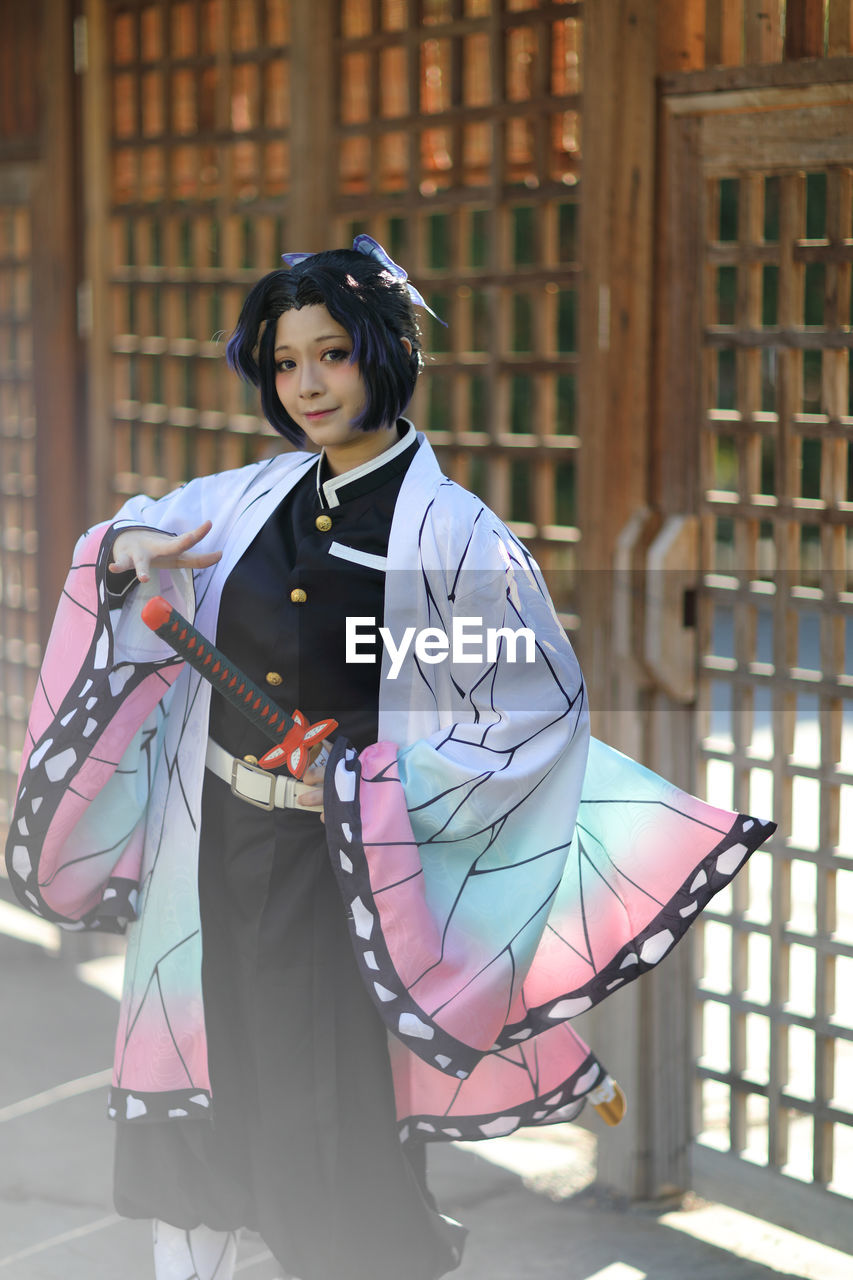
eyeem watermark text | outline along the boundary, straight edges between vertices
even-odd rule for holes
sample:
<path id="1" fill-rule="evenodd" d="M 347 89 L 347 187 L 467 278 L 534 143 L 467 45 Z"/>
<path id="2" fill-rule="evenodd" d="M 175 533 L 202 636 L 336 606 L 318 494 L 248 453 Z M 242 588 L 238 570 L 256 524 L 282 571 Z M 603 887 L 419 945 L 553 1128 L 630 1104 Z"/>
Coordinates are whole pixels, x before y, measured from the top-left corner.
<path id="1" fill-rule="evenodd" d="M 506 644 L 506 661 L 516 663 L 520 639 L 524 642 L 524 662 L 535 663 L 535 636 L 530 628 L 484 628 L 482 617 L 453 617 L 450 637 L 442 628 L 431 627 L 418 630 L 414 627 L 406 627 L 398 645 L 389 629 L 384 626 L 376 627 L 376 617 L 348 616 L 346 620 L 346 646 L 345 657 L 347 663 L 375 663 L 377 659 L 376 645 L 377 633 L 392 660 L 387 678 L 395 680 L 412 645 L 417 659 L 428 664 L 439 664 L 449 657 L 453 663 L 477 663 L 497 661 L 500 641 Z"/>

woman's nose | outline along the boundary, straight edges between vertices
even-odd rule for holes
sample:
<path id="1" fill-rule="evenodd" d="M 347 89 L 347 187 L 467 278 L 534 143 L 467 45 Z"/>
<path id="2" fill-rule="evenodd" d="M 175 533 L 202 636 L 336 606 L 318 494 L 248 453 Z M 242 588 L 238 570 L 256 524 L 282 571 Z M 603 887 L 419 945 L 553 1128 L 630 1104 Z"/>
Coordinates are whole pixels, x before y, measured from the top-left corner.
<path id="1" fill-rule="evenodd" d="M 302 397 L 312 397 L 322 393 L 323 387 L 321 369 L 314 361 L 306 361 L 302 366 L 300 372 L 300 381 L 299 392 Z"/>

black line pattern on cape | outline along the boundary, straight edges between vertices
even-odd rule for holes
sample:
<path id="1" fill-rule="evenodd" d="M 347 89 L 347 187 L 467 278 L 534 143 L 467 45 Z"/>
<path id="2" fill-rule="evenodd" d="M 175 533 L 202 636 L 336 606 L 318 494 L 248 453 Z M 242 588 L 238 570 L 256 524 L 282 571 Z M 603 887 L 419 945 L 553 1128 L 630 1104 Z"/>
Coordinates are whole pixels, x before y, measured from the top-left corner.
<path id="1" fill-rule="evenodd" d="M 71 688 L 59 708 L 55 708 L 42 683 L 46 707 L 54 722 L 42 737 L 42 742 L 52 735 L 55 739 L 49 759 L 63 749 L 68 736 L 56 733 L 56 720 L 78 704 L 80 686 L 91 699 L 94 718 L 100 722 L 93 743 L 101 739 L 104 727 L 111 722 L 116 707 L 142 684 L 154 678 L 164 692 L 175 683 L 165 677 L 163 669 L 181 665 L 176 655 L 154 663 L 115 663 L 111 614 L 119 612 L 111 609 L 105 586 L 106 563 L 116 532 L 123 528 L 151 522 L 158 512 L 158 502 L 143 500 L 138 507 L 138 518 L 128 516 L 95 532 L 102 537 L 96 560 L 76 563 L 72 568 L 72 575 L 84 572 L 83 590 L 89 593 L 93 569 L 98 576 L 94 593 L 98 608 L 93 610 L 71 589 L 65 588 L 66 598 L 93 621 L 83 677 L 75 677 Z M 166 792 L 168 801 L 177 786 L 183 808 L 193 825 L 195 821 L 188 801 L 182 759 L 170 750 L 168 741 L 164 741 L 164 748 L 157 767 L 166 769 Z M 170 709 L 177 718 L 174 722 L 179 728 L 178 745 L 195 707 L 201 680 L 179 686 Z M 127 896 L 132 882 L 124 878 L 113 878 L 108 881 L 113 895 L 104 912 L 118 918 L 119 911 L 134 919 L 134 912 Z M 41 826 L 49 827 L 60 792 L 58 787 L 44 785 L 44 800 L 39 813 Z M 157 833 L 155 855 L 140 887 L 141 895 L 148 890 L 159 864 L 165 832 L 162 824 Z M 118 762 L 85 753 L 81 743 L 74 743 L 77 753 L 73 768 L 69 770 L 71 779 L 87 760 L 113 766 Z M 256 486 L 259 472 L 265 473 L 276 459 L 270 459 L 253 468 L 237 504 Z M 89 927 L 123 927 L 125 921 L 119 918 L 100 920 L 93 911 L 80 923 Z M 107 850 L 102 849 L 62 863 L 51 875 L 51 881 L 65 868 L 106 854 Z M 147 769 L 149 791 L 153 766 L 150 733 L 142 746 L 144 754 L 139 763 Z M 204 601 L 211 587 L 213 574 L 195 574 L 193 582 L 198 584 L 200 601 Z M 30 894 L 25 905 L 64 924 L 63 919 Z M 110 682 L 122 668 L 130 671 L 130 678 L 114 696 Z M 235 523 L 251 507 L 272 490 L 268 485 L 234 516 Z M 67 774 L 61 791 L 69 791 L 88 803 L 92 797 L 67 783 Z M 13 884 L 18 897 L 27 896 L 27 887 L 18 875 L 12 874 Z M 24 782 L 20 798 L 29 797 L 35 788 Z M 163 1096 L 162 1101 L 182 1099 L 182 1091 Z M 163 705 L 158 701 L 157 712 L 161 726 L 163 722 Z M 133 1001 L 137 998 L 134 981 L 129 988 Z M 29 739 L 36 751 L 39 745 L 29 732 Z M 169 1024 L 168 1012 L 163 1004 L 163 1015 Z M 133 774 L 136 770 L 124 769 L 120 773 Z M 188 1103 L 191 1111 L 194 1099 L 190 1098 Z M 96 657 L 101 661 L 96 668 L 94 661 Z M 34 868 L 30 880 L 38 873 Z M 162 1114 L 159 1098 L 157 1110 Z M 158 973 L 158 989 L 162 992 Z"/>
<path id="2" fill-rule="evenodd" d="M 638 892 L 660 907 L 664 905 L 659 898 L 646 889 L 619 867 L 601 841 L 596 839 L 594 833 L 590 833 L 587 827 L 578 823 L 577 827 L 578 837 L 579 855 L 587 861 L 594 872 L 599 875 L 602 881 L 620 902 L 624 902 L 622 897 L 606 878 L 601 869 L 595 863 L 583 842 L 582 837 L 587 837 L 595 840 L 600 845 L 615 876 L 631 885 Z M 583 878 L 579 860 L 578 871 L 581 884 Z"/>
<path id="3" fill-rule="evenodd" d="M 539 1085 L 540 1075 L 540 1065 L 539 1056 L 540 1048 L 538 1040 L 535 1037 L 532 1041 L 533 1065 L 535 1069 L 530 1071 L 531 1084 L 534 1095 L 538 1095 L 540 1091 Z M 522 1061 L 527 1062 L 526 1056 L 522 1053 Z"/>
<path id="4" fill-rule="evenodd" d="M 194 831 L 196 827 L 196 820 L 188 800 L 180 771 L 179 758 L 180 748 L 191 712 L 189 704 L 189 690 L 186 691 L 181 723 L 173 756 L 169 756 L 169 747 L 164 735 L 163 747 L 161 756 L 167 779 L 164 801 L 161 807 L 161 823 L 157 836 L 156 845 L 145 880 L 146 884 L 152 879 L 159 864 L 165 832 L 166 815 L 169 813 L 170 801 L 176 776 L 182 802 Z"/>
<path id="5" fill-rule="evenodd" d="M 447 818 L 439 831 L 432 833 L 424 843 L 430 845 L 453 844 L 492 831 L 492 838 L 488 847 L 494 842 L 498 834 L 496 823 L 506 824 L 511 814 L 531 797 L 556 766 L 556 762 L 545 771 L 532 788 L 493 823 L 477 831 L 467 832 L 463 835 L 443 842 L 439 837 L 466 802 L 470 802 L 470 798 L 478 788 L 502 770 L 495 770 L 480 775 L 470 784 L 467 795 Z M 457 908 L 470 878 L 474 873 L 474 869 L 469 869 L 458 891 L 455 899 L 449 911 L 443 926 L 440 951 L 437 959 L 420 974 L 411 984 L 411 990 L 444 961 L 448 931 L 452 925 Z M 508 757 L 502 767 L 506 769 L 518 748 L 545 730 L 538 730 L 514 747 L 500 752 Z M 571 712 L 572 700 L 569 698 L 569 704 L 563 713 L 546 727 L 558 722 Z M 530 919 L 534 919 L 544 907 L 540 906 Z M 553 897 L 553 892 L 546 899 L 547 904 Z M 495 963 L 498 957 L 494 957 L 488 964 Z M 506 868 L 492 868 L 487 871 L 500 870 Z M 486 874 L 489 872 L 480 870 L 479 874 Z M 486 850 L 478 857 L 483 857 Z"/>
<path id="6" fill-rule="evenodd" d="M 516 931 L 505 946 L 499 951 L 475 973 L 447 1000 L 430 1010 L 430 1016 L 434 1018 L 480 978 L 486 971 L 499 961 L 504 954 L 508 954 L 513 972 L 515 972 L 515 961 L 512 946 L 518 938 L 545 909 L 549 909 L 559 887 L 559 882 L 539 906 L 523 923 Z M 411 990 L 433 969 L 439 966 L 440 960 L 411 984 Z M 442 938 L 442 960 L 449 919 Z M 514 999 L 514 994 L 510 994 L 510 1007 Z"/>
<path id="7" fill-rule="evenodd" d="M 634 938 L 623 945 L 603 967 L 598 969 L 592 956 L 593 978 L 578 987 L 531 1009 L 522 1023 L 505 1028 L 501 1043 L 508 1042 L 522 1027 L 531 1026 L 535 1032 L 557 1024 L 550 1017 L 550 1011 L 564 1002 L 587 997 L 590 1002 L 589 1007 L 597 1003 L 616 987 L 625 985 L 646 973 L 671 951 L 712 897 L 729 883 L 748 857 L 775 829 L 775 824 L 761 822 L 741 813 L 736 818 L 725 838 L 710 850 L 698 865 L 693 867 L 683 883 L 670 900 Z M 732 872 L 716 871 L 717 860 L 736 844 L 748 850 Z M 666 932 L 672 939 L 662 954 L 650 960 L 643 960 L 642 953 L 646 942 L 654 939 Z M 633 961 L 627 973 L 624 968 L 629 958 Z M 702 881 L 695 890 L 691 887 L 698 880 Z M 687 907 L 692 907 L 688 914 L 681 914 Z"/>
<path id="8" fill-rule="evenodd" d="M 56 718 L 56 710 L 52 703 L 45 685 L 42 672 L 40 671 L 38 679 L 38 684 L 41 689 L 49 711 L 54 718 Z"/>
<path id="9" fill-rule="evenodd" d="M 456 1085 L 453 1091 L 450 1103 L 444 1112 L 444 1116 L 449 1116 L 452 1108 L 458 1099 L 460 1093 L 464 1087 L 464 1081 L 460 1080 Z"/>
<path id="10" fill-rule="evenodd" d="M 124 1039 L 120 1060 L 117 1066 L 118 1081 L 120 1086 L 128 1047 L 137 1023 L 142 1014 L 149 997 L 151 988 L 156 980 L 159 985 L 159 968 L 173 953 L 191 941 L 193 937 L 197 936 L 199 931 L 195 930 L 169 948 L 163 954 L 156 962 L 148 977 L 144 991 L 139 999 L 139 1004 L 133 1017 L 129 1020 Z M 130 1011 L 133 1001 L 131 997 L 128 1001 L 128 1012 Z M 130 992 L 132 997 L 134 990 L 133 982 L 131 982 Z M 191 1079 L 190 1073 L 187 1072 L 188 1078 Z"/>
<path id="11" fill-rule="evenodd" d="M 61 595 L 82 611 L 94 619 L 98 619 L 98 613 L 94 611 L 80 601 L 75 599 L 64 587 L 61 593 Z"/>
<path id="12" fill-rule="evenodd" d="M 458 906 L 469 882 L 476 873 L 474 869 L 477 863 L 489 849 L 480 852 L 472 867 L 467 871 L 446 917 L 442 932 L 440 952 L 436 960 L 414 979 L 410 986 L 410 991 L 431 972 L 440 966 L 445 957 L 445 948 L 448 932 L 452 923 Z M 510 946 L 545 906 L 551 902 L 559 887 L 559 883 L 553 890 L 509 942 Z M 459 992 L 465 989 L 483 972 L 500 958 L 502 951 L 496 954 L 484 967 L 480 972 L 472 977 Z M 487 870 L 479 873 L 483 875 L 490 874 L 492 870 L 497 871 L 507 869 L 502 867 Z M 431 1016 L 435 1017 L 436 1013 L 446 1006 L 439 1006 L 439 1009 L 434 1009 Z M 524 864 L 511 864 L 513 869 L 518 865 Z M 443 843 L 455 843 L 453 842 L 439 842 Z"/>
<path id="13" fill-rule="evenodd" d="M 449 845 L 461 842 L 493 830 L 498 823 L 505 825 L 509 818 L 522 804 L 526 803 L 535 792 L 548 778 L 556 764 L 549 767 L 526 795 L 522 797 L 496 818 L 481 828 L 447 840 L 438 839 L 440 832 L 436 832 L 423 841 L 422 844 Z M 488 775 L 478 775 L 476 786 L 471 787 L 471 795 L 480 786 L 490 779 L 498 775 L 502 769 L 492 770 Z M 464 805 L 462 801 L 451 816 L 455 816 Z M 508 761 L 503 767 L 508 767 Z"/>
<path id="14" fill-rule="evenodd" d="M 502 1118 L 516 1121 L 515 1128 L 539 1126 L 552 1122 L 548 1117 L 554 1117 L 560 1121 L 575 1118 L 583 1108 L 586 1094 L 596 1087 L 605 1077 L 605 1070 L 591 1053 L 574 1072 L 552 1088 L 545 1091 L 548 1100 L 537 1095 L 506 1112 L 454 1116 L 449 1108 L 441 1114 L 425 1114 L 413 1115 L 400 1122 L 401 1139 L 405 1138 L 413 1126 L 422 1141 L 477 1140 L 488 1134 L 489 1126 Z M 579 1096 L 574 1092 L 582 1080 L 584 1084 L 583 1094 Z M 455 1092 L 452 1107 L 464 1087 L 464 1083 Z M 561 1114 L 570 1106 L 575 1107 L 570 1115 Z"/>
<path id="15" fill-rule="evenodd" d="M 170 1019 L 160 978 L 159 969 L 160 960 L 155 968 L 156 981 L 162 1010 L 165 1022 L 176 1053 L 186 1074 L 188 1080 L 192 1085 L 192 1077 L 176 1039 L 172 1028 Z"/>
<path id="16" fill-rule="evenodd" d="M 377 897 L 384 893 L 388 892 L 423 876 L 423 868 L 419 868 L 418 870 L 394 882 L 386 884 L 381 887 L 374 890 L 374 896 Z"/>
<path id="17" fill-rule="evenodd" d="M 628 797 L 615 797 L 604 799 L 584 799 L 584 806 L 602 806 L 625 803 L 626 798 L 633 805 L 656 807 L 676 813 L 681 817 L 685 817 L 695 825 L 714 832 L 721 836 L 725 834 L 725 829 L 717 826 L 712 823 L 703 821 L 697 818 L 669 802 L 659 800 Z"/>
<path id="18" fill-rule="evenodd" d="M 196 614 L 201 609 L 211 588 L 213 580 L 213 575 L 208 573 L 202 573 L 202 571 L 194 571 L 193 578 L 194 589 L 196 596 Z"/>
<path id="19" fill-rule="evenodd" d="M 507 871 L 512 871 L 550 856 L 562 849 L 570 847 L 571 840 L 541 851 L 521 860 L 499 866 L 480 869 L 475 865 L 469 873 L 470 878 L 478 876 L 489 875 L 493 874 L 497 875 Z M 480 860 L 485 854 L 480 854 L 476 861 Z"/>
<path id="20" fill-rule="evenodd" d="M 105 855 L 104 849 L 63 861 L 44 882 L 39 875 L 42 845 L 65 793 L 69 793 L 88 803 L 92 797 L 73 785 L 73 781 L 89 762 L 115 766 L 118 761 L 106 760 L 94 753 L 119 705 L 154 677 L 167 684 L 161 670 L 177 666 L 175 657 L 147 663 L 114 662 L 114 642 L 104 581 L 108 556 L 107 540 L 102 538 L 97 558 L 93 563 L 96 579 L 93 590 L 98 604 L 96 614 L 66 590 L 66 596 L 94 621 L 81 671 L 77 672 L 57 709 L 47 702 L 53 718 L 30 754 L 22 781 L 19 803 L 10 826 L 7 854 L 10 882 L 16 895 L 26 908 L 65 927 L 117 929 L 117 919 L 110 914 L 107 923 L 99 917 L 97 906 L 79 920 L 71 920 L 49 907 L 39 889 L 52 885 L 62 869 Z M 84 710 L 97 729 L 86 739 L 79 732 L 76 717 L 85 698 Z M 47 766 L 70 751 L 71 758 L 66 769 L 55 782 L 47 772 Z M 15 866 L 15 850 L 23 845 L 29 864 L 29 872 L 23 877 Z M 126 674 L 117 693 L 113 691 L 111 679 L 117 673 Z M 28 798 L 33 795 L 41 801 L 36 820 Z M 30 834 L 21 834 L 22 821 Z M 89 577 L 81 589 L 89 591 Z M 19 811 L 25 799 L 24 812 Z"/>
<path id="21" fill-rule="evenodd" d="M 576 947 L 565 938 L 561 934 L 554 925 L 549 922 L 546 926 L 546 930 L 552 933 L 560 940 L 561 944 L 571 951 L 581 960 L 593 969 L 595 969 L 590 955 L 585 955 Z"/>
<path id="22" fill-rule="evenodd" d="M 442 928 L 440 949 L 437 958 L 413 980 L 409 989 L 413 990 L 426 976 L 442 965 L 445 957 L 445 949 L 448 931 L 451 927 L 456 911 L 471 877 L 470 868 L 465 875 L 447 914 Z M 471 978 L 461 990 L 463 990 L 493 963 L 497 961 L 502 953 L 503 948 L 485 964 L 482 970 Z M 430 1016 L 434 1017 L 437 1010 L 434 1010 Z"/>
<path id="23" fill-rule="evenodd" d="M 726 835 L 726 831 L 712 824 L 700 821 L 684 809 L 679 809 L 672 804 L 650 800 L 638 800 L 631 797 L 625 797 L 632 805 L 647 805 L 672 812 L 695 825 L 714 832 L 722 838 Z M 600 839 L 582 822 L 579 814 L 576 826 L 577 833 L 582 833 L 601 847 L 603 852 L 614 872 L 640 892 L 657 902 L 656 898 L 635 881 L 615 863 L 611 855 Z M 581 810 L 589 805 L 624 803 L 624 801 L 611 800 L 605 801 L 583 799 Z"/>
<path id="24" fill-rule="evenodd" d="M 524 738 L 519 739 L 514 746 L 505 748 L 492 748 L 482 740 L 478 743 L 470 743 L 463 731 L 471 726 L 463 722 L 457 722 L 452 728 L 450 736 L 453 740 L 476 746 L 495 755 L 504 755 L 508 757 L 506 764 L 510 763 L 515 754 L 522 748 L 553 727 L 570 716 L 574 708 L 574 703 L 570 700 L 563 711 Z M 577 724 L 576 717 L 575 728 Z"/>
<path id="25" fill-rule="evenodd" d="M 166 816 L 169 811 L 173 785 L 176 778 L 182 802 L 193 830 L 197 830 L 197 820 L 187 796 L 180 767 L 179 755 L 185 732 L 195 707 L 195 701 L 203 687 L 201 675 L 187 669 L 187 687 L 184 693 L 184 705 L 181 714 L 181 721 L 174 750 L 174 754 L 170 757 L 168 744 L 164 736 L 162 756 L 163 766 L 166 770 L 167 781 L 164 802 L 161 808 L 161 825 L 146 882 L 152 879 L 159 863 L 165 831 Z M 177 713 L 178 707 L 170 710 L 170 715 Z M 197 681 L 192 680 L 193 675 L 197 675 Z M 159 708 L 162 714 L 162 704 Z"/>
<path id="26" fill-rule="evenodd" d="M 510 960 L 511 972 L 506 1012 L 504 1019 L 504 1025 L 509 1019 L 511 1010 L 516 997 L 516 981 L 517 969 L 516 960 L 512 945 L 514 938 L 507 947 L 506 950 Z"/>
<path id="27" fill-rule="evenodd" d="M 449 601 L 454 602 L 456 597 L 456 587 L 471 545 L 473 540 L 476 527 L 480 520 L 484 510 L 480 508 L 477 513 L 471 526 L 470 532 L 463 549 L 458 563 L 456 567 L 448 596 Z"/>
<path id="28" fill-rule="evenodd" d="M 49 887 L 53 884 L 58 876 L 67 870 L 81 863 L 87 862 L 94 858 L 101 857 L 111 854 L 120 846 L 126 845 L 135 827 L 135 823 L 130 830 L 124 834 L 112 845 L 78 857 L 70 859 L 57 866 L 51 875 L 45 880 L 38 880 L 38 884 L 41 889 Z"/>
<path id="29" fill-rule="evenodd" d="M 410 814 L 421 812 L 440 802 L 457 791 L 470 785 L 466 780 L 456 784 L 452 785 L 437 793 L 428 800 L 420 804 L 413 805 L 407 809 Z M 379 781 L 387 781 L 395 784 L 397 779 L 388 775 L 388 770 L 383 770 L 386 776 L 375 775 L 370 778 L 370 782 Z M 493 775 L 493 771 L 487 771 L 478 775 L 473 781 L 486 780 Z"/>
<path id="30" fill-rule="evenodd" d="M 582 841 L 578 839 L 577 869 L 578 873 L 578 883 L 580 898 L 580 913 L 583 932 L 590 964 L 594 972 L 595 968 L 593 954 L 593 948 L 588 926 L 585 890 L 583 876 L 583 860 L 585 856 Z M 617 900 L 624 906 L 623 900 L 620 896 L 608 883 L 602 874 L 601 879 L 614 894 Z M 587 857 L 591 865 L 591 860 Z"/>
<path id="31" fill-rule="evenodd" d="M 159 867 L 166 830 L 165 823 L 174 786 L 178 788 L 182 805 L 193 830 L 197 830 L 197 819 L 188 797 L 183 775 L 180 752 L 186 729 L 195 711 L 197 701 L 205 687 L 204 682 L 199 674 L 188 668 L 184 687 L 175 689 L 175 702 L 169 712 L 170 716 L 181 716 L 174 746 L 170 751 L 168 741 L 164 738 L 160 767 L 166 770 L 166 783 L 164 801 L 160 811 L 161 820 L 149 866 L 140 889 L 142 893 L 147 893 Z M 130 986 L 131 999 L 135 994 L 135 977 Z M 191 1078 L 182 1056 L 181 1063 L 188 1077 Z M 157 709 L 161 717 L 165 714 L 161 703 Z M 157 1110 L 162 1111 L 165 1103 L 158 1103 Z M 208 575 L 205 591 L 209 589 L 210 579 Z M 183 705 L 177 700 L 183 694 Z M 171 1101 L 175 1101 L 175 1094 L 170 1094 Z M 176 1052 L 181 1055 L 175 1043 Z"/>
<path id="32" fill-rule="evenodd" d="M 365 857 L 358 797 L 361 775 L 360 763 L 351 747 L 339 737 L 329 767 L 334 777 L 338 763 L 355 775 L 354 798 L 344 800 L 334 792 L 327 800 L 326 817 L 331 849 L 339 839 L 341 851 L 346 850 L 347 871 L 333 858 L 332 862 L 346 904 L 357 898 L 363 911 L 369 911 L 370 928 L 365 940 L 359 936 L 355 918 L 349 921 L 359 968 L 370 992 L 380 983 L 384 997 L 374 996 L 379 1011 L 391 1031 L 426 1062 L 460 1078 L 469 1073 L 484 1054 L 445 1031 L 412 996 L 397 975 L 379 924 Z M 692 870 L 676 894 L 635 937 L 626 942 L 603 968 L 596 972 L 591 956 L 587 961 L 592 974 L 577 988 L 559 993 L 543 1005 L 526 1009 L 522 1020 L 504 1027 L 491 1051 L 517 1047 L 522 1039 L 563 1025 L 567 1017 L 604 999 L 611 989 L 627 983 L 654 966 L 688 928 L 695 915 L 717 891 L 730 882 L 741 862 L 731 871 L 716 871 L 717 859 L 735 844 L 750 851 L 767 838 L 774 826 L 740 814 L 722 840 L 717 842 Z M 652 959 L 643 959 L 645 943 L 663 934 L 671 938 L 671 943 Z M 411 1015 L 430 1031 L 409 1034 L 399 1023 Z M 528 924 L 552 901 L 554 889 L 531 915 Z M 416 978 L 420 983 L 433 967 L 432 963 Z M 559 1011 L 562 1005 L 571 1006 L 571 1014 Z M 442 933 L 442 954 L 446 943 L 446 926 Z M 458 892 L 450 911 L 457 909 Z M 682 908 L 690 908 L 687 915 L 679 914 Z M 483 968 L 496 961 L 493 956 Z"/>

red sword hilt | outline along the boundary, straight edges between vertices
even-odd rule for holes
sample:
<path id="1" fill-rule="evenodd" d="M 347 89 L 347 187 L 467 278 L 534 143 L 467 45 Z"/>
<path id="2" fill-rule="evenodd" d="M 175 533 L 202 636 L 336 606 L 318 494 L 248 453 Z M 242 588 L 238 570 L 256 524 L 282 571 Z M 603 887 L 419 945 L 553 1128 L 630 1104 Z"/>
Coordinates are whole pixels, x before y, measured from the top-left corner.
<path id="1" fill-rule="evenodd" d="M 276 744 L 259 759 L 259 766 L 269 770 L 285 765 L 293 776 L 301 778 L 309 763 L 311 748 L 339 726 L 335 719 L 325 719 L 311 724 L 298 709 L 289 715 L 185 618 L 160 595 L 147 602 L 140 613 L 145 624 L 163 639 L 217 690 Z"/>

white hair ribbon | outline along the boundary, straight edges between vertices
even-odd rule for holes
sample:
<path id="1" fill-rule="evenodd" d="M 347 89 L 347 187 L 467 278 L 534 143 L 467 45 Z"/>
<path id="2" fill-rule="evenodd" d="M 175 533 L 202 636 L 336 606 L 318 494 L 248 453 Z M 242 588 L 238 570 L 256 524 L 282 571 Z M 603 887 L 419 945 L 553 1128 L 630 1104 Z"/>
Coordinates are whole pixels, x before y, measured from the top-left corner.
<path id="1" fill-rule="evenodd" d="M 436 320 L 446 328 L 447 324 L 430 307 L 421 294 L 409 280 L 406 270 L 393 261 L 381 245 L 369 235 L 361 234 L 355 237 L 352 248 L 355 252 L 372 257 L 381 264 L 385 272 L 394 280 L 405 285 L 414 304 L 424 309 Z M 281 255 L 283 260 L 290 268 L 316 255 L 312 253 L 286 253 Z"/>

